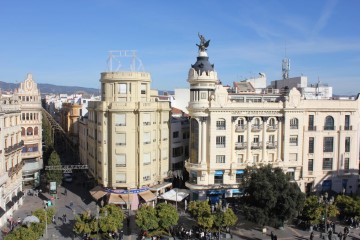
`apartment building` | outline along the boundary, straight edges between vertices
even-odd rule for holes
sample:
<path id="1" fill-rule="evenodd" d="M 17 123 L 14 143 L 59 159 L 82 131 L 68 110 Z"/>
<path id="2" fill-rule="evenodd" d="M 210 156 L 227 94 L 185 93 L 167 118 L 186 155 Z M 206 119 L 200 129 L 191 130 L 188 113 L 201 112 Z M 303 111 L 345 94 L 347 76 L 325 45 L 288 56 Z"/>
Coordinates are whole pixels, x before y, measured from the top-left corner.
<path id="1" fill-rule="evenodd" d="M 151 77 L 148 72 L 102 72 L 101 77 L 101 101 L 88 101 L 88 116 L 80 121 L 80 149 L 81 161 L 88 164 L 89 171 L 100 185 L 114 192 L 122 193 L 126 190 L 130 190 L 128 199 L 132 198 L 132 209 L 136 209 L 138 205 L 137 193 L 151 187 L 156 189 L 156 185 L 162 184 L 168 176 L 169 166 L 169 135 L 170 101 L 159 99 L 157 91 L 150 89 Z M 83 137 L 87 137 L 87 141 L 84 141 Z"/>
<path id="2" fill-rule="evenodd" d="M 21 118 L 20 120 L 21 113 L 20 106 L 21 108 L 21 103 L 18 98 L 12 95 L 5 95 L 1 94 L 0 97 L 0 153 L 0 225 L 4 225 L 7 220 L 20 205 L 22 205 L 22 198 L 23 194 L 22 189 L 22 172 L 24 163 L 21 157 L 21 151 L 24 145 L 21 135 Z"/>
<path id="3" fill-rule="evenodd" d="M 24 142 L 24 145 L 22 149 L 23 170 L 23 178 L 24 184 L 36 187 L 40 185 L 40 171 L 43 167 L 42 136 L 42 114 L 41 95 L 36 83 L 32 78 L 32 74 L 28 74 L 24 82 L 20 83 L 19 88 L 15 90 L 14 95 L 20 100 L 21 106 L 21 115 L 20 119 L 21 131 L 21 137 Z"/>
<path id="4" fill-rule="evenodd" d="M 210 62 L 206 50 L 200 48 L 196 63 L 190 69 L 188 75 L 188 81 L 190 85 L 190 100 L 188 108 L 191 117 L 190 128 L 190 156 L 185 166 L 189 174 L 189 181 L 185 184 L 191 191 L 192 199 L 204 199 L 209 198 L 215 203 L 219 198 L 235 196 L 241 193 L 241 178 L 247 166 L 257 166 L 263 164 L 270 164 L 275 167 L 279 167 L 306 192 L 330 190 L 352 192 L 358 192 L 360 111 L 360 101 L 359 96 L 355 99 L 334 100 L 330 99 L 305 99 L 297 89 L 293 88 L 285 94 L 263 91 L 263 93 L 235 91 L 221 85 L 214 67 Z"/>

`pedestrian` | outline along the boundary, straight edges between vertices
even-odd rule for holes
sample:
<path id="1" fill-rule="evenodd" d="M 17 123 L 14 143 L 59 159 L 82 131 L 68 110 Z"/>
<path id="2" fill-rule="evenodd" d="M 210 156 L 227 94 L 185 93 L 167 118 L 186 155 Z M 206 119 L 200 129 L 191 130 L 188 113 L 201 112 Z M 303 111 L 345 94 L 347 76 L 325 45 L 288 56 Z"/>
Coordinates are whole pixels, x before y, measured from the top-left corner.
<path id="1" fill-rule="evenodd" d="M 271 236 L 271 240 L 274 240 L 274 235 L 272 230 L 270 236 Z"/>
<path id="2" fill-rule="evenodd" d="M 67 195 L 67 189 L 65 187 L 64 194 L 66 197 Z"/>
<path id="3" fill-rule="evenodd" d="M 310 235 L 310 240 L 313 240 L 314 239 L 314 235 L 313 230 Z"/>
<path id="4" fill-rule="evenodd" d="M 52 223 L 56 225 L 56 223 L 55 214 L 52 218 Z"/>
<path id="5" fill-rule="evenodd" d="M 70 208 L 74 207 L 73 206 L 73 201 L 70 201 Z"/>
<path id="6" fill-rule="evenodd" d="M 274 235 L 274 240 L 277 240 L 277 235 Z"/>

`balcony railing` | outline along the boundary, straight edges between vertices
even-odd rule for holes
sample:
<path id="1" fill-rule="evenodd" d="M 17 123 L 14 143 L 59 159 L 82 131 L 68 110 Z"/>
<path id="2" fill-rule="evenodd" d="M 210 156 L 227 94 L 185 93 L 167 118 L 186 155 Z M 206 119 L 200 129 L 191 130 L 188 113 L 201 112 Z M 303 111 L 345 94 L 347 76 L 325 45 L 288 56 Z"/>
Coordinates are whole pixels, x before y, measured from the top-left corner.
<path id="1" fill-rule="evenodd" d="M 262 142 L 252 142 L 251 144 L 251 148 L 254 149 L 258 149 L 262 147 Z"/>
<path id="2" fill-rule="evenodd" d="M 349 131 L 353 130 L 352 125 L 348 126 L 344 126 L 343 129 L 343 130 L 348 131 Z"/>
<path id="3" fill-rule="evenodd" d="M 236 142 L 235 145 L 235 149 L 239 150 L 240 149 L 245 149 L 247 146 L 247 142 Z"/>
<path id="4" fill-rule="evenodd" d="M 266 144 L 267 148 L 268 149 L 273 149 L 277 147 L 277 142 L 273 141 L 275 142 L 267 142 L 267 146 Z"/>
<path id="5" fill-rule="evenodd" d="M 236 125 L 235 131 L 238 132 L 243 132 L 247 129 L 247 125 L 242 124 L 238 125 L 240 124 Z"/>
<path id="6" fill-rule="evenodd" d="M 268 125 L 267 127 L 267 131 L 276 131 L 278 129 L 278 125 Z"/>
<path id="7" fill-rule="evenodd" d="M 203 169 L 207 168 L 206 162 L 205 164 L 197 163 L 195 163 L 185 162 L 185 167 L 187 168 L 191 168 L 192 170 L 197 169 Z"/>
<path id="8" fill-rule="evenodd" d="M 188 182 L 193 184 L 197 184 L 197 178 L 189 178 Z"/>
<path id="9" fill-rule="evenodd" d="M 262 130 L 262 125 L 252 125 L 252 131 L 257 132 Z"/>
<path id="10" fill-rule="evenodd" d="M 335 126 L 324 126 L 324 130 L 329 131 L 331 131 L 336 130 Z"/>
<path id="11" fill-rule="evenodd" d="M 17 150 L 22 148 L 24 146 L 24 142 L 23 140 L 18 143 L 8 147 L 4 149 L 5 153 L 5 154 L 9 154 Z"/>
<path id="12" fill-rule="evenodd" d="M 214 183 L 217 184 L 223 184 L 223 179 L 214 179 Z"/>
<path id="13" fill-rule="evenodd" d="M 308 126 L 308 131 L 316 131 L 316 126 Z"/>

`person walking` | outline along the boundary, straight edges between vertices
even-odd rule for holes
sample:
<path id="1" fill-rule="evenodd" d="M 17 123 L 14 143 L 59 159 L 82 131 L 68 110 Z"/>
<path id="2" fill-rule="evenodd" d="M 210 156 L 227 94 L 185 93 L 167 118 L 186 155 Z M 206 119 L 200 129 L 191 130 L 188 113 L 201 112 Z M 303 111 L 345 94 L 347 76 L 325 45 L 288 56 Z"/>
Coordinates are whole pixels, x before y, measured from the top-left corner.
<path id="1" fill-rule="evenodd" d="M 65 187 L 64 194 L 66 197 L 67 195 L 67 189 Z"/>
<path id="2" fill-rule="evenodd" d="M 313 230 L 310 235 L 310 240 L 313 240 L 314 239 L 314 235 Z"/>
<path id="3" fill-rule="evenodd" d="M 56 225 L 56 223 L 55 214 L 52 218 L 52 223 Z"/>

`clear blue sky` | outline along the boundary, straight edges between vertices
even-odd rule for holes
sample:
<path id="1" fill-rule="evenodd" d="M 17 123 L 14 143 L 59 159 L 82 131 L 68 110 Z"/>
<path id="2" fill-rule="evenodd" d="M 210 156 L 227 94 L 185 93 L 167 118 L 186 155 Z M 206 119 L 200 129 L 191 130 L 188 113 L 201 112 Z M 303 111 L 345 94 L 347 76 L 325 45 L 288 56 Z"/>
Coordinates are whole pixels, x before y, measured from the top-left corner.
<path id="1" fill-rule="evenodd" d="M 253 76 L 264 71 L 269 81 L 281 78 L 281 61 L 286 52 L 291 61 L 290 76 L 298 76 L 302 74 L 309 77 L 309 83 L 320 81 L 332 85 L 336 94 L 355 94 L 360 92 L 360 1 L 356 0 L 339 1 L 333 0 L 282 1 L 238 0 L 216 1 L 212 0 L 182 1 L 160 1 L 138 0 L 134 1 L 108 0 L 66 0 L 60 1 L 38 0 L 10 0 L 0 2 L 0 81 L 11 82 L 20 82 L 24 80 L 27 73 L 31 72 L 36 82 L 61 85 L 90 87 L 99 88 L 100 73 L 107 70 L 108 50 L 136 50 L 146 70 L 152 74 L 152 88 L 163 90 L 188 87 L 186 80 L 190 65 L 196 62 L 198 37 L 198 31 L 211 41 L 207 52 L 223 84 L 230 84 L 234 81 Z"/>

